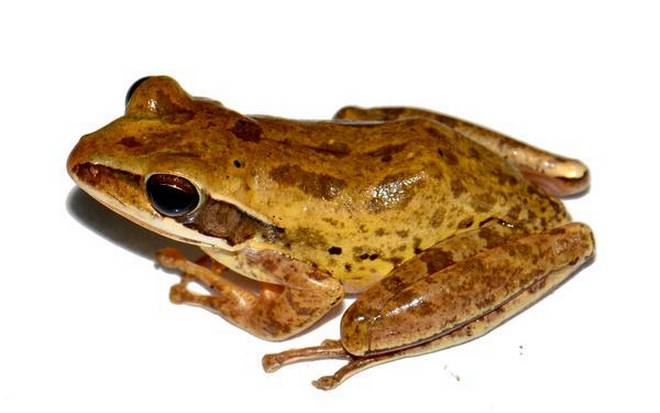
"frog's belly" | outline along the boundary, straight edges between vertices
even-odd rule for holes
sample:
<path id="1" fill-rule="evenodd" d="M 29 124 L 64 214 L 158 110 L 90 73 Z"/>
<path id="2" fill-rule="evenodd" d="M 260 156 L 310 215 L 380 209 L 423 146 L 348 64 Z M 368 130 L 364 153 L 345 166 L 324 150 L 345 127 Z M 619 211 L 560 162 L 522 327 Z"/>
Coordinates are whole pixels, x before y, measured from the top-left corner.
<path id="1" fill-rule="evenodd" d="M 254 262 L 254 258 L 260 251 L 248 248 L 235 252 L 205 247 L 200 247 L 203 251 L 215 260 L 233 271 L 244 276 L 258 281 L 276 284 L 281 284 L 281 282 L 271 274 L 256 266 L 249 263 Z M 359 275 L 341 274 L 333 274 L 341 283 L 346 293 L 359 293 L 383 278 L 387 275 L 374 272 L 366 274 Z"/>

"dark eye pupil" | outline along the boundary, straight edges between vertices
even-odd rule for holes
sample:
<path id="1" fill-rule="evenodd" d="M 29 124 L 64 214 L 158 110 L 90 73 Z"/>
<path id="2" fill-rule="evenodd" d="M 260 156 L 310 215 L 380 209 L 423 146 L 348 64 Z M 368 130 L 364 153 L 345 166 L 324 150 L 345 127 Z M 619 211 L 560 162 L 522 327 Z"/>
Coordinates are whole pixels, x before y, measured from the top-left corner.
<path id="1" fill-rule="evenodd" d="M 151 203 L 156 210 L 163 215 L 173 217 L 184 215 L 192 211 L 197 207 L 200 198 L 197 189 L 191 182 L 184 178 L 174 175 L 160 174 L 156 174 L 149 177 L 146 186 L 146 190 Z"/>

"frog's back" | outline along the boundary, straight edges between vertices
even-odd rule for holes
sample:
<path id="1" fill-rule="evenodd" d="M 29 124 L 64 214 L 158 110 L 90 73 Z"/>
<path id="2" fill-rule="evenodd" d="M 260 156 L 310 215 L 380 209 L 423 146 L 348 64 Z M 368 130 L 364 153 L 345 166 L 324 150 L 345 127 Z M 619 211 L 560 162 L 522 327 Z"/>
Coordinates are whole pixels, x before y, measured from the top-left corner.
<path id="1" fill-rule="evenodd" d="M 359 290 L 388 273 L 391 268 L 426 248 L 456 233 L 474 228 L 491 218 L 504 218 L 516 222 L 541 221 L 563 213 L 562 204 L 537 190 L 510 164 L 484 147 L 441 125 L 426 120 L 412 119 L 384 123 L 380 122 L 295 121 L 266 117 L 255 117 L 261 128 L 262 139 L 253 155 L 260 176 L 267 176 L 275 190 L 265 191 L 266 196 L 275 196 L 266 203 L 287 199 L 286 205 L 279 204 L 271 219 L 288 224 L 282 243 L 287 253 L 319 262 L 344 281 L 350 290 Z"/>
<path id="2" fill-rule="evenodd" d="M 98 185 L 114 199 L 118 196 L 148 217 L 154 213 L 140 185 L 147 176 L 156 173 L 182 176 L 202 190 L 208 205 L 229 209 L 238 221 L 226 222 L 227 216 L 209 213 L 212 228 L 204 232 L 188 222 L 186 236 L 211 235 L 218 240 L 214 247 L 236 250 L 243 248 L 273 249 L 320 266 L 342 280 L 348 291 L 357 291 L 388 274 L 394 266 L 410 258 L 418 252 L 456 233 L 474 228 L 492 218 L 549 226 L 551 219 L 567 219 L 561 203 L 538 191 L 514 168 L 492 152 L 449 129 L 430 120 L 410 119 L 388 122 L 300 121 L 257 116 L 248 117 L 209 100 L 192 98 L 169 78 L 150 78 L 132 94 L 125 115 L 82 139 L 67 161 L 71 172 L 79 166 L 85 171 L 100 164 L 108 171 L 120 171 L 122 179 L 115 179 L 116 172 L 107 172 L 113 178 Z M 249 227 L 237 237 L 218 236 L 226 227 L 235 228 L 239 223 Z"/>

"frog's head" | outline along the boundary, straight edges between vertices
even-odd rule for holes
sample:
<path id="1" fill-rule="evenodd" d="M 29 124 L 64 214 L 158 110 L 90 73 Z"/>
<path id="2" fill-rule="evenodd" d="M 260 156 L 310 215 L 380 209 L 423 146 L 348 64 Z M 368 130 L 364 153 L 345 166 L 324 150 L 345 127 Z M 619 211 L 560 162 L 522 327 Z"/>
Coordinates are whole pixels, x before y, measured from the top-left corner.
<path id="1" fill-rule="evenodd" d="M 82 137 L 68 158 L 67 167 L 69 173 L 80 187 L 100 202 L 121 215 L 161 235 L 192 244 L 217 247 L 232 250 L 247 241 L 275 236 L 280 231 L 256 211 L 250 209 L 239 195 L 246 182 L 236 163 L 245 147 L 236 145 L 230 129 L 241 122 L 248 126 L 249 119 L 223 107 L 220 103 L 206 99 L 190 97 L 172 78 L 159 76 L 140 79 L 128 90 L 124 115 L 97 131 Z"/>

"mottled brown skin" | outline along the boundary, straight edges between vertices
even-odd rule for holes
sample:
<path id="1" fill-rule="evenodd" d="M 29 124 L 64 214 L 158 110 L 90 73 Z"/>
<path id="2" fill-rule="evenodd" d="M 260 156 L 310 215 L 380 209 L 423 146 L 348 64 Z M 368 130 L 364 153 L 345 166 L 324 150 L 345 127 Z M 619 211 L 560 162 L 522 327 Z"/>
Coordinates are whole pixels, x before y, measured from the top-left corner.
<path id="1" fill-rule="evenodd" d="M 331 388 L 359 370 L 387 360 L 436 349 L 485 333 L 541 297 L 593 254 L 593 240 L 588 226 L 572 223 L 562 203 L 552 195 L 569 195 L 588 188 L 589 173 L 582 163 L 539 150 L 469 122 L 425 110 L 410 108 L 343 108 L 331 121 L 304 121 L 239 114 L 214 101 L 189 96 L 173 79 L 153 76 L 140 84 L 129 99 L 124 116 L 80 140 L 68 159 L 67 169 L 81 187 L 118 213 L 158 233 L 201 247 L 213 259 L 194 264 L 173 250 L 158 253 L 159 263 L 184 271 L 183 282 L 172 288 L 171 300 L 204 306 L 259 337 L 275 340 L 287 338 L 309 327 L 340 301 L 345 292 L 364 292 L 346 313 L 342 321 L 342 341 L 329 341 L 321 346 L 266 357 L 263 364 L 269 371 L 295 360 L 332 356 L 349 357 L 352 361 L 336 375 L 316 384 L 322 388 Z M 202 203 L 191 213 L 171 219 L 156 212 L 145 192 L 145 181 L 154 173 L 186 178 L 200 191 Z M 249 291 L 227 281 L 218 262 L 244 275 L 263 282 L 260 294 Z M 211 295 L 199 295 L 185 289 L 190 280 L 208 287 Z"/>
<path id="2" fill-rule="evenodd" d="M 525 234 L 500 222 L 492 222 L 482 228 L 447 239 L 398 267 L 387 277 L 364 292 L 344 314 L 341 325 L 341 340 L 326 340 L 319 346 L 291 350 L 264 356 L 263 365 L 266 371 L 271 372 L 295 362 L 328 358 L 342 358 L 350 361 L 333 375 L 322 377 L 312 383 L 319 389 L 328 390 L 334 388 L 353 375 L 368 368 L 390 361 L 440 350 L 470 341 L 487 333 L 534 303 L 565 281 L 579 268 L 593 257 L 596 249 L 590 227 L 580 223 L 571 223 L 535 234 Z"/>
<path id="3" fill-rule="evenodd" d="M 443 114 L 419 108 L 403 107 L 385 107 L 368 109 L 348 106 L 337 112 L 334 119 L 355 120 L 369 120 L 388 121 L 413 118 L 428 119 L 448 127 L 478 143 L 516 165 L 529 180 L 544 188 L 549 193 L 556 196 L 567 196 L 576 194 L 584 191 L 589 187 L 590 179 L 588 168 L 580 160 L 571 159 L 547 152 L 516 140 L 500 133 L 464 120 Z"/>

